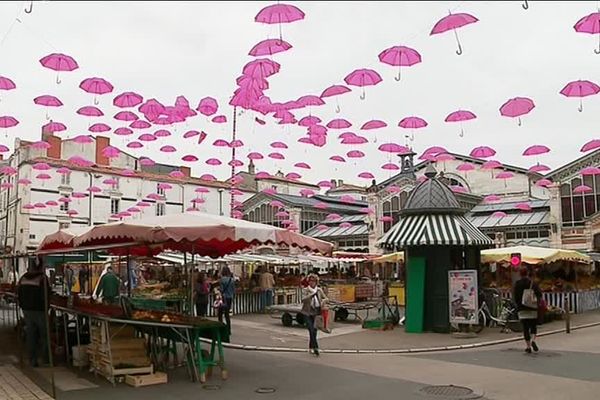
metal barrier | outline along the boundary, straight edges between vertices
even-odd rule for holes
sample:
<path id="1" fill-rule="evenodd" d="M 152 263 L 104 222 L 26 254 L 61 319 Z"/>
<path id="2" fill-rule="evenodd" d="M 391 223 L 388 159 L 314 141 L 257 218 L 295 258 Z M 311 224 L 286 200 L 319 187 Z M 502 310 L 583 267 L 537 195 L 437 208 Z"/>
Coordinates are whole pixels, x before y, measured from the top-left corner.
<path id="1" fill-rule="evenodd" d="M 240 293 L 236 293 L 233 300 L 232 309 L 233 314 L 244 314 L 257 313 L 262 311 L 263 304 L 262 306 L 261 292 L 244 292 Z M 274 295 L 275 304 L 293 304 L 301 302 L 302 292 L 302 288 L 289 288 L 277 289 L 276 287 Z M 208 317 L 216 317 L 219 311 L 213 306 L 215 299 L 214 295 L 210 293 L 209 298 Z M 278 300 L 283 300 L 282 302 L 278 302 Z"/>
<path id="2" fill-rule="evenodd" d="M 565 309 L 565 305 L 568 298 L 569 311 L 576 314 L 600 309 L 600 290 L 596 289 L 594 290 L 576 292 L 543 292 L 542 295 L 548 306 L 557 307 L 561 309 Z M 512 292 L 508 290 L 502 290 L 500 293 L 502 298 L 512 298 Z"/>
<path id="3" fill-rule="evenodd" d="M 19 313 L 20 311 L 17 306 L 17 302 L 15 297 L 13 293 L 0 292 L 0 326 L 5 327 L 16 327 L 19 317 Z"/>

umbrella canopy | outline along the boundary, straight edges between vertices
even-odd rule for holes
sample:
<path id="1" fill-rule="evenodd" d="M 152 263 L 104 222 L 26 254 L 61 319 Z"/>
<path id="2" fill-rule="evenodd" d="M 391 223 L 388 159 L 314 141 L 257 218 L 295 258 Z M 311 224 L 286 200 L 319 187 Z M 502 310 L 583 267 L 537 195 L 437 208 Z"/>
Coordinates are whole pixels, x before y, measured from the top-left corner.
<path id="1" fill-rule="evenodd" d="M 591 257 L 576 251 L 550 248 L 527 246 L 514 246 L 510 247 L 481 250 L 481 263 L 501 262 L 510 263 L 511 255 L 515 253 L 521 254 L 522 261 L 528 264 L 546 264 L 558 261 L 573 261 L 586 264 L 591 262 Z"/>
<path id="2" fill-rule="evenodd" d="M 409 47 L 403 46 L 394 46 L 389 48 L 382 51 L 379 55 L 379 60 L 383 63 L 393 66 L 398 66 L 398 74 L 395 78 L 396 82 L 401 80 L 401 66 L 411 66 L 421 62 L 421 55 L 415 50 Z"/>
<path id="3" fill-rule="evenodd" d="M 153 217 L 130 221 L 123 221 L 96 226 L 72 237 L 65 247 L 64 238 L 61 246 L 50 240 L 53 237 L 66 235 L 64 231 L 60 231 L 44 239 L 37 251 L 72 247 L 106 245 L 107 247 L 134 243 L 138 244 L 127 248 L 113 248 L 112 252 L 118 254 L 128 251 L 132 254 L 156 254 L 166 249 L 196 253 L 204 256 L 219 257 L 259 244 L 274 244 L 298 247 L 308 250 L 328 254 L 332 252 L 333 244 L 276 227 L 220 216 L 201 213 L 192 214 L 182 214 Z"/>
<path id="4" fill-rule="evenodd" d="M 254 56 L 264 56 L 266 55 L 271 56 L 278 53 L 287 51 L 292 48 L 292 45 L 285 41 L 281 39 L 268 39 L 262 41 L 258 43 L 250 50 L 249 55 Z"/>
<path id="5" fill-rule="evenodd" d="M 365 98 L 365 92 L 364 87 L 376 85 L 382 81 L 381 76 L 375 71 L 371 69 L 357 69 L 352 72 L 345 77 L 344 80 L 348 85 L 362 87 L 362 93 L 360 97 L 363 101 Z"/>
<path id="6" fill-rule="evenodd" d="M 579 97 L 579 106 L 578 111 L 581 112 L 583 111 L 583 107 L 582 98 L 592 95 L 598 94 L 600 91 L 600 86 L 590 81 L 584 80 L 580 80 L 569 82 L 559 93 L 567 97 Z"/>
<path id="7" fill-rule="evenodd" d="M 457 55 L 461 55 L 463 52 L 461 44 L 456 29 L 472 23 L 479 22 L 477 18 L 469 14 L 465 13 L 460 13 L 454 14 L 450 13 L 449 15 L 439 20 L 434 26 L 430 34 L 431 35 L 443 33 L 452 30 L 454 33 L 457 42 L 458 48 L 456 52 Z"/>
<path id="8" fill-rule="evenodd" d="M 510 99 L 506 102 L 500 107 L 500 115 L 513 118 L 518 118 L 518 125 L 521 126 L 521 116 L 529 113 L 535 106 L 534 102 L 530 99 L 525 97 L 517 97 Z"/>

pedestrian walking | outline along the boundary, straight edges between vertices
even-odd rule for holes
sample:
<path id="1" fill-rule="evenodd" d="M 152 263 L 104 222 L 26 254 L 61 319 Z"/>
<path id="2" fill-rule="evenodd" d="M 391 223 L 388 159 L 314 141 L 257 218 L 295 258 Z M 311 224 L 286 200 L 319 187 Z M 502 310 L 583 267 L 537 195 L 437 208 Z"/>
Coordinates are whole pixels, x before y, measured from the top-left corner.
<path id="1" fill-rule="evenodd" d="M 195 296 L 196 312 L 197 316 L 202 317 L 207 317 L 207 309 L 209 300 L 210 286 L 209 282 L 207 280 L 205 272 L 199 272 L 196 283 L 194 288 Z"/>
<path id="2" fill-rule="evenodd" d="M 229 335 L 231 335 L 231 325 L 230 314 L 233 303 L 233 301 L 235 290 L 235 282 L 229 267 L 225 266 L 221 272 L 221 278 L 219 284 L 219 286 L 222 298 L 222 302 L 218 308 L 218 318 L 221 323 L 223 322 L 223 317 L 225 317 L 225 323 L 226 323 Z"/>
<path id="3" fill-rule="evenodd" d="M 66 291 L 66 295 L 70 297 L 74 282 L 74 272 L 70 265 L 67 264 L 64 270 L 63 278 L 64 280 L 64 284 Z"/>
<path id="4" fill-rule="evenodd" d="M 104 303 L 109 304 L 115 304 L 117 301 L 120 294 L 120 279 L 114 273 L 112 267 L 108 266 L 106 272 L 102 277 L 99 283 L 97 288 L 96 293 L 98 297 L 102 297 Z"/>
<path id="5" fill-rule="evenodd" d="M 41 262 L 38 261 L 30 267 L 30 270 L 22 276 L 18 283 L 18 287 L 17 291 L 19 304 L 23 312 L 25 322 L 26 336 L 26 342 L 30 364 L 33 368 L 38 366 L 38 359 L 41 354 L 45 364 L 49 363 L 48 344 L 47 317 L 50 289 L 48 280 L 44 272 Z"/>
<path id="6" fill-rule="evenodd" d="M 261 311 L 265 311 L 267 307 L 271 306 L 273 302 L 275 280 L 273 275 L 270 271 L 265 269 L 265 271 L 260 275 L 259 280 L 259 285 L 261 292 Z"/>
<path id="7" fill-rule="evenodd" d="M 536 342 L 539 303 L 542 297 L 541 291 L 538 285 L 534 281 L 526 267 L 522 267 L 519 272 L 521 277 L 514 285 L 514 300 L 517 305 L 518 315 L 523 327 L 523 334 L 526 345 L 525 353 L 538 352 L 539 348 Z"/>
<path id="8" fill-rule="evenodd" d="M 319 356 L 319 347 L 317 337 L 316 317 L 321 315 L 321 310 L 324 304 L 328 300 L 323 291 L 318 285 L 319 283 L 319 277 L 315 274 L 308 274 L 307 281 L 308 285 L 302 289 L 302 313 L 305 317 L 309 334 L 309 352 L 313 353 L 315 356 Z"/>
<path id="9" fill-rule="evenodd" d="M 88 288 L 89 276 L 89 267 L 85 267 L 83 266 L 79 268 L 78 276 L 80 289 L 80 291 L 79 289 L 80 294 L 87 294 L 89 290 Z"/>

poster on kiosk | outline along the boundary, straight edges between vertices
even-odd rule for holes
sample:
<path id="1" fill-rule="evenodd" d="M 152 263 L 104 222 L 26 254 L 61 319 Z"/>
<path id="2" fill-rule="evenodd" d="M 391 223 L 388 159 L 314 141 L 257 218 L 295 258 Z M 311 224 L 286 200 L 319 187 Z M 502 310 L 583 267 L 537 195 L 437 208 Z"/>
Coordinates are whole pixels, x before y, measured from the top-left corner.
<path id="1" fill-rule="evenodd" d="M 478 291 L 477 270 L 453 270 L 448 272 L 449 292 L 449 310 L 450 308 L 449 319 L 451 324 L 478 324 Z"/>

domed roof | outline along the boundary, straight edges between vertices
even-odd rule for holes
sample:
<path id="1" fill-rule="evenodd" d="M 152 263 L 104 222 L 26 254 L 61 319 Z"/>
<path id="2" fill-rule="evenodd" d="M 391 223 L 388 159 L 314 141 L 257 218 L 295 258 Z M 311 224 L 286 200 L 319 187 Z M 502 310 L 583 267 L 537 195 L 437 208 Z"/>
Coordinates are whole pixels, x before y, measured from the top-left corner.
<path id="1" fill-rule="evenodd" d="M 411 193 L 403 210 L 403 213 L 408 214 L 433 213 L 457 213 L 464 214 L 466 210 L 462 209 L 460 205 L 451 189 L 444 183 L 437 179 L 437 173 L 434 168 L 430 165 L 425 172 L 428 179 L 419 184 Z"/>

